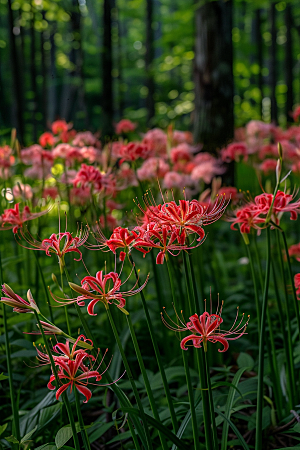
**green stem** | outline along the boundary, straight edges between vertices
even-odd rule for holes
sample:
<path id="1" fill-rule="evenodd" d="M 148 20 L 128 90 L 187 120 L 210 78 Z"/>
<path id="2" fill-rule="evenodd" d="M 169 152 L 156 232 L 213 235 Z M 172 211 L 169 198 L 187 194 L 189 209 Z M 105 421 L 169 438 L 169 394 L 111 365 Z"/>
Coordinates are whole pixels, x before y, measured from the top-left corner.
<path id="1" fill-rule="evenodd" d="M 196 415 L 195 405 L 194 402 L 193 389 L 191 381 L 190 373 L 188 363 L 187 355 L 186 351 L 182 350 L 182 354 L 183 358 L 185 372 L 187 384 L 189 401 L 191 413 L 192 425 L 194 443 L 194 447 L 193 448 L 197 450 L 200 449 L 199 437 L 198 428 L 198 423 Z"/>
<path id="2" fill-rule="evenodd" d="M 282 229 L 281 234 L 283 239 L 285 252 L 287 260 L 288 265 L 288 269 L 290 280 L 291 286 L 292 284 L 292 289 L 294 305 L 296 316 L 298 328 L 299 338 L 300 340 L 300 327 L 299 306 L 299 302 L 297 298 L 294 281 L 292 272 L 290 259 L 289 255 L 287 242 L 285 233 Z"/>
<path id="3" fill-rule="evenodd" d="M 150 405 L 153 413 L 154 418 L 160 422 L 160 419 L 151 387 L 140 350 L 139 346 L 131 319 L 130 314 L 126 316 L 127 321 L 130 331 L 135 350 L 136 354 L 142 374 L 144 381 L 146 390 L 149 400 Z M 163 449 L 168 449 L 164 436 L 158 431 L 162 446 Z"/>
<path id="4" fill-rule="evenodd" d="M 49 308 L 49 312 L 51 320 L 51 322 L 54 322 L 53 313 L 51 305 L 50 297 L 49 292 L 47 288 L 43 273 L 41 266 L 39 262 L 39 258 L 38 254 L 34 251 L 33 253 L 34 253 L 36 260 L 37 267 L 40 273 L 45 293 L 47 299 L 47 303 Z"/>
<path id="5" fill-rule="evenodd" d="M 266 318 L 266 314 L 268 294 L 270 273 L 270 264 L 271 260 L 270 253 L 270 227 L 267 227 L 267 245 L 266 268 L 265 281 L 262 306 L 261 325 L 260 337 L 259 342 L 259 357 L 258 380 L 257 407 L 256 422 L 256 431 L 255 450 L 262 450 L 262 415 L 263 407 L 264 385 L 263 381 L 264 369 L 264 350 L 265 338 Z"/>
<path id="6" fill-rule="evenodd" d="M 159 370 L 161 374 L 168 405 L 169 408 L 174 432 L 177 433 L 178 429 L 178 423 L 173 404 L 170 392 L 168 383 L 162 361 L 157 342 L 155 333 L 150 316 L 148 308 L 143 291 L 140 291 L 140 295 L 142 302 L 143 307 L 145 314 L 148 327 L 155 354 L 156 359 L 158 364 Z M 139 286 L 139 279 L 137 271 L 132 259 L 129 259 L 134 268 L 134 272 Z"/>
<path id="7" fill-rule="evenodd" d="M 287 366 L 287 386 L 289 401 L 288 403 L 289 405 L 288 409 L 290 410 L 293 409 L 293 404 L 292 400 L 294 397 L 293 388 L 294 370 L 293 359 L 290 357 L 292 356 L 290 351 L 289 342 L 285 337 L 286 334 L 285 329 L 285 315 L 283 311 L 277 283 L 276 279 L 276 275 L 274 265 L 272 261 L 272 270 L 274 287 L 277 304 L 279 315 L 279 320 L 281 332 L 283 339 L 283 344 L 285 353 L 285 357 Z"/>
<path id="8" fill-rule="evenodd" d="M 296 398 L 295 385 L 295 376 L 293 360 L 293 346 L 292 337 L 291 320 L 289 308 L 289 302 L 287 289 L 287 285 L 286 274 L 285 274 L 283 257 L 280 244 L 280 239 L 279 232 L 280 231 L 276 230 L 277 245 L 277 249 L 279 257 L 281 277 L 284 285 L 284 289 L 285 299 L 284 305 L 286 317 L 287 333 L 287 349 L 288 353 L 286 356 L 288 362 L 289 360 L 291 365 L 289 370 L 290 376 L 290 384 L 289 409 L 293 409 L 293 402 Z M 280 320 L 282 321 L 283 319 L 281 316 Z"/>
<path id="9" fill-rule="evenodd" d="M 82 324 L 86 337 L 88 337 L 99 350 L 97 353 L 94 349 L 93 354 L 98 362 L 102 361 L 102 365 L 105 372 L 104 377 L 111 386 L 111 388 L 118 398 L 122 407 L 132 407 L 131 403 L 120 388 L 116 385 L 106 369 L 108 368 L 102 359 L 102 355 L 99 347 L 86 321 L 84 316 L 81 311 L 79 306 L 75 302 L 75 308 L 77 312 L 79 318 Z M 135 417 L 132 417 L 132 421 L 136 428 L 142 441 L 144 441 L 142 434 L 142 429 L 139 421 Z M 135 432 L 130 422 L 129 421 L 129 426 L 131 431 L 136 450 L 140 450 L 140 446 L 137 439 Z M 146 442 L 144 446 L 146 448 Z"/>
<path id="10" fill-rule="evenodd" d="M 16 396 L 14 391 L 13 380 L 13 373 L 11 359 L 11 355 L 9 341 L 8 329 L 6 311 L 6 307 L 3 302 L 3 318 L 5 338 L 5 346 L 6 354 L 7 366 L 9 381 L 9 387 L 11 404 L 12 408 L 14 432 L 16 437 L 19 442 L 20 440 L 19 412 L 18 414 Z M 3 284 L 3 271 L 2 266 L 1 251 L 0 254 L 0 279 L 1 287 Z"/>
<path id="11" fill-rule="evenodd" d="M 69 335 L 71 335 L 71 329 L 69 319 L 67 308 L 67 306 L 64 306 L 64 309 L 66 321 L 68 332 Z M 63 295 L 64 295 L 64 289 L 63 278 L 63 274 L 62 267 L 60 267 L 61 277 L 61 287 Z M 63 265 L 66 275 L 67 274 L 66 269 L 64 266 L 64 260 L 63 263 L 62 261 Z"/>
<path id="12" fill-rule="evenodd" d="M 266 340 L 267 349 L 271 372 L 270 376 L 272 381 L 274 392 L 275 401 L 277 412 L 279 419 L 281 419 L 282 415 L 283 408 L 282 397 L 280 386 L 280 375 L 278 370 L 278 366 L 276 356 L 276 349 L 273 330 L 271 317 L 270 312 L 268 306 L 266 311 L 267 315 L 267 318 L 269 334 L 269 339 Z M 261 265 L 261 260 L 258 251 L 257 245 L 256 236 L 254 236 L 254 245 L 256 261 L 261 286 L 261 290 L 263 293 L 263 277 Z M 253 272 L 253 284 L 256 284 L 256 278 Z M 251 259 L 251 252 L 249 248 L 249 254 Z"/>
<path id="13" fill-rule="evenodd" d="M 215 420 L 213 405 L 209 403 L 210 401 L 207 388 L 207 378 L 205 370 L 205 365 L 203 353 L 197 351 L 196 355 L 198 370 L 200 382 L 201 393 L 203 405 L 203 413 L 204 425 L 206 441 L 207 449 L 210 450 L 216 448 L 217 442 L 217 438 L 216 431 L 212 425 Z M 188 271 L 188 264 L 187 260 L 188 258 L 186 253 L 184 253 L 183 262 L 184 260 L 184 268 L 186 283 L 186 287 L 188 295 L 189 310 L 191 315 L 193 314 L 193 309 L 196 310 L 196 300 L 194 295 L 194 289 L 191 293 L 191 287 L 189 282 Z M 211 435 L 213 430 L 213 436 Z"/>
<path id="14" fill-rule="evenodd" d="M 138 407 L 140 411 L 145 430 L 148 447 L 149 449 L 153 449 L 152 445 L 148 427 L 143 408 L 139 395 L 132 373 L 128 362 L 117 330 L 115 326 L 114 321 L 109 308 L 106 309 L 111 326 L 120 352 L 122 357 L 123 362 L 130 382 L 137 402 Z"/>
<path id="15" fill-rule="evenodd" d="M 261 311 L 259 299 L 258 288 L 253 263 L 252 256 L 249 245 L 246 245 L 247 253 L 249 261 L 252 278 L 253 285 L 254 289 L 255 300 L 257 317 L 258 337 L 260 333 L 261 315 Z"/>
<path id="16" fill-rule="evenodd" d="M 74 419 L 70 403 L 69 402 L 66 392 L 63 392 L 62 395 L 63 401 L 66 407 L 73 436 L 75 446 L 76 450 L 81 450 L 78 438 Z M 53 373 L 55 377 L 56 381 L 57 389 L 59 385 L 59 380 L 56 369 L 52 354 L 46 337 L 42 326 L 40 322 L 38 313 L 34 309 L 34 313 L 39 326 L 40 331 L 41 331 L 46 351 L 49 357 L 52 370 Z"/>
<path id="17" fill-rule="evenodd" d="M 212 393 L 209 364 L 208 363 L 207 352 L 206 353 L 205 351 L 200 353 L 204 353 L 205 371 L 206 372 L 207 384 L 208 394 L 211 411 L 214 411 L 214 405 Z M 218 445 L 217 431 L 215 419 L 215 417 L 213 414 L 212 421 L 212 429 L 213 433 L 214 443 L 215 450 L 218 450 L 219 446 Z"/>
<path id="18" fill-rule="evenodd" d="M 81 411 L 80 405 L 80 401 L 78 392 L 76 388 L 74 389 L 77 415 L 79 421 L 81 434 L 84 445 L 85 450 L 91 450 L 91 449 L 87 433 L 84 423 Z"/>

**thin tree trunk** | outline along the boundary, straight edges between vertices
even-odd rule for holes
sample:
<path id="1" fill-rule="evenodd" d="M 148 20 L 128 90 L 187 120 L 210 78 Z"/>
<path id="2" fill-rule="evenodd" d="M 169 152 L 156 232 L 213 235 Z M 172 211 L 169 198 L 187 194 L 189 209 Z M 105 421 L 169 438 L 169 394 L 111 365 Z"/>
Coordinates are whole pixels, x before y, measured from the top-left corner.
<path id="1" fill-rule="evenodd" d="M 32 15 L 30 25 L 30 73 L 31 83 L 32 97 L 30 101 L 32 106 L 30 107 L 32 113 L 31 120 L 32 127 L 32 138 L 35 143 L 37 140 L 37 122 L 36 118 L 37 106 L 37 92 L 36 73 L 36 69 L 35 58 L 36 54 L 35 41 L 35 31 L 34 26 L 35 16 L 34 11 L 33 2 L 31 2 L 31 13 Z"/>
<path id="2" fill-rule="evenodd" d="M 13 100 L 12 105 L 13 113 L 13 125 L 17 130 L 17 135 L 20 141 L 23 142 L 23 135 L 24 131 L 23 127 L 22 104 L 22 94 L 19 68 L 17 51 L 16 44 L 15 35 L 13 31 L 14 25 L 14 21 L 13 12 L 11 8 L 11 0 L 8 0 L 8 20 L 9 32 L 10 50 L 12 70 L 13 86 L 13 94 L 12 96 Z"/>
<path id="3" fill-rule="evenodd" d="M 53 30 L 51 31 L 50 38 L 51 49 L 50 50 L 50 58 L 49 77 L 50 81 L 49 85 L 48 96 L 49 99 L 47 116 L 51 124 L 55 120 L 57 113 L 57 85 L 56 87 L 57 79 L 56 68 L 55 55 L 56 51 L 55 50 L 55 44 L 54 37 L 56 30 L 56 25 L 53 25 Z"/>
<path id="4" fill-rule="evenodd" d="M 259 70 L 257 76 L 257 85 L 260 92 L 260 98 L 259 107 L 260 117 L 262 117 L 262 110 L 263 88 L 263 79 L 262 75 L 263 59 L 263 45 L 261 27 L 261 9 L 257 9 L 255 13 L 256 23 L 256 31 L 255 35 L 257 59 L 257 63 L 259 67 Z"/>
<path id="5" fill-rule="evenodd" d="M 145 58 L 146 80 L 146 85 L 148 92 L 146 100 L 147 114 L 147 122 L 148 126 L 151 126 L 155 113 L 155 109 L 154 96 L 155 92 L 154 75 L 153 63 L 154 59 L 154 34 L 152 26 L 153 24 L 153 0 L 146 0 L 146 49 Z"/>
<path id="6" fill-rule="evenodd" d="M 104 0 L 103 7 L 103 37 L 102 60 L 102 134 L 103 138 L 112 136 L 113 132 L 113 86 L 112 71 L 113 67 L 112 46 L 112 24 L 111 11 L 112 7 L 111 0 Z"/>
<path id="7" fill-rule="evenodd" d="M 278 111 L 276 97 L 277 71 L 276 70 L 276 47 L 277 45 L 276 40 L 277 36 L 276 23 L 276 12 L 275 3 L 272 2 L 270 8 L 271 33 L 271 44 L 270 67 L 270 76 L 271 98 L 271 121 L 276 124 L 278 123 Z"/>
<path id="8" fill-rule="evenodd" d="M 285 56 L 285 80 L 287 88 L 285 109 L 286 107 L 286 114 L 287 122 L 293 122 L 292 113 L 293 106 L 294 102 L 293 87 L 293 62 L 292 39 L 291 35 L 292 21 L 292 5 L 288 2 L 286 3 L 285 16 L 286 35 Z"/>
<path id="9" fill-rule="evenodd" d="M 43 127 L 46 128 L 47 124 L 47 118 L 48 108 L 47 101 L 48 103 L 47 88 L 47 57 L 46 57 L 44 45 L 45 41 L 45 32 L 41 32 L 40 35 L 40 40 L 41 62 L 41 67 L 42 83 L 41 104 L 41 108 L 43 116 L 42 123 L 43 123 Z M 44 21 L 45 19 L 45 11 L 42 11 L 43 19 Z"/>
<path id="10" fill-rule="evenodd" d="M 233 101 L 232 44 L 232 0 L 225 1 L 220 0 L 212 2 L 208 1 L 196 10 L 196 31 L 194 68 L 195 90 L 194 133 L 195 142 L 202 142 L 206 150 L 212 152 L 228 143 L 233 137 L 234 120 L 233 115 Z"/>

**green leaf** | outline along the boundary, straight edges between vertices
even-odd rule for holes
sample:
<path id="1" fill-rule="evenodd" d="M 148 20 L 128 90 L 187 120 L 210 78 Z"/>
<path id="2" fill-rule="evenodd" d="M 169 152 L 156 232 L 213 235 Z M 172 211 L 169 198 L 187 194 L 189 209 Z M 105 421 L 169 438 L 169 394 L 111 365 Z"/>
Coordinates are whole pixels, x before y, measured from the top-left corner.
<path id="1" fill-rule="evenodd" d="M 96 427 L 92 426 L 90 430 L 89 436 L 89 442 L 91 443 L 95 441 L 101 437 L 105 432 L 113 426 L 114 422 L 109 422 L 109 423 L 95 424 L 98 426 Z"/>
<path id="2" fill-rule="evenodd" d="M 228 423 L 239 440 L 240 443 L 244 449 L 245 450 L 250 450 L 248 446 L 243 437 L 237 428 L 222 412 L 217 409 L 219 408 L 215 408 L 215 413 L 216 413 L 223 417 Z"/>
<path id="3" fill-rule="evenodd" d="M 212 385 L 212 389 L 214 389 L 221 386 L 227 386 L 231 387 L 237 391 L 241 396 L 242 397 L 243 395 L 239 389 L 233 384 L 229 382 L 224 381 L 220 381 L 220 382 L 215 383 Z M 246 370 L 245 368 L 244 370 Z"/>
<path id="4" fill-rule="evenodd" d="M 0 374 L 0 381 L 2 381 L 9 378 L 9 377 L 4 375 L 3 372 Z"/>
<path id="5" fill-rule="evenodd" d="M 22 444 L 29 440 L 29 439 L 34 433 L 38 427 L 37 425 L 29 432 L 21 439 L 20 443 L 22 443 Z"/>
<path id="6" fill-rule="evenodd" d="M 56 445 L 49 443 L 47 444 L 45 444 L 36 448 L 35 450 L 57 450 L 57 449 Z"/>
<path id="7" fill-rule="evenodd" d="M 1 426 L 0 427 L 0 437 L 1 435 L 6 429 L 8 425 L 8 423 L 5 424 Z"/>
<path id="8" fill-rule="evenodd" d="M 119 434 L 112 439 L 108 442 L 105 444 L 112 444 L 110 443 L 121 441 L 127 439 L 131 437 L 131 432 L 129 431 L 125 431 L 127 432 L 121 433 Z"/>
<path id="9" fill-rule="evenodd" d="M 296 423 L 293 428 L 293 431 L 299 433 L 300 433 L 300 423 Z"/>
<path id="10" fill-rule="evenodd" d="M 70 425 L 69 425 L 62 427 L 57 433 L 55 437 L 55 442 L 57 449 L 59 449 L 63 447 L 72 437 L 73 435 L 72 430 Z M 77 434 L 80 430 L 80 428 L 78 423 L 76 423 L 76 428 Z"/>
<path id="11" fill-rule="evenodd" d="M 185 444 L 175 435 L 168 429 L 159 422 L 152 417 L 147 414 L 144 414 L 145 417 L 147 422 L 155 428 L 162 432 L 162 433 L 180 449 L 185 450 L 189 450 L 189 447 Z M 136 410 L 138 409 L 132 408 L 122 407 L 122 411 L 134 414 L 140 416 L 140 411 Z"/>
<path id="12" fill-rule="evenodd" d="M 6 441 L 14 443 L 19 444 L 19 441 L 12 435 L 4 438 Z"/>
<path id="13" fill-rule="evenodd" d="M 223 426 L 222 437 L 221 450 L 225 450 L 227 449 L 227 445 L 229 426 L 229 421 L 228 423 L 227 419 L 230 419 L 232 409 L 235 395 L 235 391 L 233 387 L 237 388 L 238 385 L 241 377 L 243 373 L 247 370 L 247 367 L 242 367 L 244 368 L 239 369 L 234 376 L 232 381 L 232 385 L 229 391 L 225 407 L 225 411 L 224 415 L 226 418 L 226 421 Z M 243 396 L 239 391 L 241 397 Z"/>
<path id="14" fill-rule="evenodd" d="M 238 359 L 237 357 L 237 363 L 240 368 L 248 368 L 248 370 L 252 370 L 254 366 L 255 363 L 253 359 L 249 354 L 242 352 L 239 355 Z"/>

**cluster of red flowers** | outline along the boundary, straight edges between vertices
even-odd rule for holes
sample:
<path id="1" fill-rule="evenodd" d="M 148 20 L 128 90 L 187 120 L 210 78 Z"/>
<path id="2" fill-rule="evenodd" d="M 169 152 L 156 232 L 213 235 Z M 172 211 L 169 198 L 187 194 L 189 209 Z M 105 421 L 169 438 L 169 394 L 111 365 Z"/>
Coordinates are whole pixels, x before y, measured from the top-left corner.
<path id="1" fill-rule="evenodd" d="M 266 221 L 268 214 L 271 220 L 275 225 L 279 225 L 281 216 L 285 212 L 290 212 L 290 220 L 296 220 L 297 216 L 300 212 L 300 199 L 292 203 L 294 199 L 294 195 L 288 194 L 278 190 L 273 203 L 273 194 L 264 193 L 255 197 L 254 201 L 249 202 L 244 206 L 235 210 L 235 217 L 227 220 L 232 221 L 231 229 L 235 230 L 235 225 L 238 224 L 242 233 L 250 233 L 251 229 L 260 230 L 269 225 Z M 272 206 L 272 210 L 270 210 Z"/>
<path id="2" fill-rule="evenodd" d="M 58 380 L 63 384 L 59 387 L 52 384 L 55 381 L 56 377 L 53 372 L 48 383 L 48 388 L 52 390 L 57 389 L 56 394 L 56 399 L 58 400 L 61 394 L 70 386 L 70 391 L 71 393 L 74 386 L 79 392 L 85 396 L 84 404 L 89 401 L 92 395 L 91 391 L 87 386 L 90 379 L 94 377 L 97 382 L 102 379 L 102 375 L 97 370 L 93 370 L 93 366 L 95 362 L 95 357 L 91 355 L 84 349 L 77 349 L 78 342 L 82 340 L 84 342 L 89 341 L 92 347 L 93 343 L 87 339 L 84 335 L 80 335 L 70 350 L 70 344 L 68 339 L 65 344 L 61 343 L 57 343 L 53 348 L 55 354 L 52 355 L 57 372 Z M 48 354 L 44 353 L 37 349 L 39 359 L 42 365 L 50 364 L 50 359 Z"/>
<path id="3" fill-rule="evenodd" d="M 204 204 L 196 200 L 180 200 L 178 205 L 174 200 L 157 205 L 152 205 L 149 196 L 145 196 L 145 208 L 138 204 L 144 215 L 139 225 L 130 230 L 127 228 L 117 227 L 113 232 L 109 239 L 105 238 L 100 229 L 94 234 L 103 250 L 108 249 L 115 254 L 117 249 L 121 249 L 120 256 L 120 260 L 124 261 L 126 254 L 129 254 L 133 248 L 143 253 L 144 257 L 153 247 L 159 250 L 156 260 L 156 264 L 163 264 L 165 257 L 168 253 L 176 257 L 183 250 L 191 249 L 202 244 L 205 234 L 203 227 L 214 222 L 219 219 L 226 209 L 228 202 L 224 195 L 217 198 L 213 204 Z M 194 235 L 193 240 L 189 241 L 190 235 Z"/>

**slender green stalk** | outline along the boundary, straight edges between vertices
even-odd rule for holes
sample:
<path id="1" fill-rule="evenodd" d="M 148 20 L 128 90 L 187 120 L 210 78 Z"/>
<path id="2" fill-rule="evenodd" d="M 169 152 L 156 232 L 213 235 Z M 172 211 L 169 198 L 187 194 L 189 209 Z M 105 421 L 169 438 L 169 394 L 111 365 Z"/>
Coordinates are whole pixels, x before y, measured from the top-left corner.
<path id="1" fill-rule="evenodd" d="M 270 264 L 271 260 L 270 249 L 270 227 L 267 227 L 267 243 L 266 268 L 265 281 L 262 306 L 261 325 L 260 337 L 259 342 L 259 357 L 258 380 L 257 407 L 256 422 L 256 431 L 255 450 L 262 450 L 262 417 L 263 407 L 264 385 L 263 381 L 264 369 L 264 350 L 265 338 L 266 318 L 267 314 L 266 314 L 268 294 L 270 274 Z"/>
<path id="2" fill-rule="evenodd" d="M 20 440 L 19 414 L 18 412 L 16 397 L 14 390 L 13 381 L 13 373 L 11 361 L 11 355 L 9 341 L 7 321 L 6 311 L 6 307 L 3 303 L 3 320 L 4 324 L 5 342 L 5 348 L 6 354 L 7 366 L 9 381 L 9 386 L 11 403 L 13 416 L 13 433 L 19 442 Z"/>
<path id="3" fill-rule="evenodd" d="M 75 302 L 75 308 L 77 312 L 79 318 L 82 324 L 85 334 L 93 343 L 99 350 L 98 353 L 94 350 L 93 353 L 98 362 L 102 361 L 102 365 L 104 368 L 105 373 L 104 376 L 110 385 L 113 391 L 117 396 L 120 402 L 121 406 L 126 407 L 132 407 L 132 405 L 121 389 L 115 384 L 114 384 L 113 380 L 106 369 L 106 365 L 102 359 L 102 355 L 100 351 L 100 348 L 97 343 L 86 321 L 84 316 L 81 311 L 79 306 Z M 140 450 L 140 446 L 133 428 L 129 420 L 129 425 L 135 446 L 136 450 Z M 144 440 L 141 434 L 142 429 L 139 421 L 135 417 L 132 417 L 132 421 L 136 428 L 139 434 L 142 441 Z M 145 445 L 146 448 L 146 442 Z"/>
<path id="4" fill-rule="evenodd" d="M 69 335 L 71 335 L 71 330 L 69 318 L 67 308 L 67 306 L 64 306 L 64 309 L 66 321 L 68 332 Z M 62 267 L 60 267 L 61 277 L 61 288 L 64 295 L 63 273 Z M 64 267 L 64 263 L 63 261 L 63 265 Z M 66 271 L 65 273 L 67 273 Z"/>
<path id="5" fill-rule="evenodd" d="M 63 401 L 66 407 L 73 436 L 75 446 L 76 450 L 81 450 L 78 438 L 74 419 L 70 403 L 69 402 L 66 392 L 63 392 L 62 395 Z M 56 380 L 57 388 L 59 385 L 59 381 L 55 365 L 51 351 L 46 337 L 42 326 L 40 322 L 38 313 L 34 309 L 34 313 L 39 326 L 40 331 L 41 331 L 46 351 L 49 357 L 52 370 Z"/>
<path id="6" fill-rule="evenodd" d="M 290 390 L 289 405 L 289 409 L 293 409 L 293 403 L 296 398 L 295 381 L 295 376 L 293 360 L 293 346 L 292 337 L 291 320 L 289 308 L 289 302 L 287 289 L 287 285 L 286 274 L 285 274 L 283 257 L 280 244 L 280 239 L 279 232 L 280 231 L 276 230 L 277 245 L 277 249 L 280 263 L 280 267 L 281 277 L 283 281 L 285 298 L 284 306 L 286 318 L 287 332 L 287 346 L 288 356 L 285 357 L 291 362 L 290 371 L 289 370 L 290 376 Z M 281 316 L 281 321 L 284 316 Z"/>
<path id="7" fill-rule="evenodd" d="M 153 394 L 143 360 L 139 346 L 131 319 L 130 314 L 126 316 L 127 321 L 130 331 L 135 350 L 136 354 L 142 374 L 144 381 L 146 390 L 149 400 L 150 405 L 153 413 L 154 418 L 160 422 L 160 418 L 158 412 Z M 168 449 L 164 436 L 158 431 L 162 446 L 163 449 Z"/>
<path id="8" fill-rule="evenodd" d="M 120 352 L 122 357 L 123 362 L 130 382 L 137 402 L 138 407 L 140 411 L 145 430 L 148 447 L 149 449 L 153 449 L 152 445 L 148 427 L 143 408 L 139 395 L 132 373 L 128 362 L 117 330 L 115 326 L 114 321 L 109 308 L 106 309 L 111 326 Z"/>
<path id="9" fill-rule="evenodd" d="M 204 356 L 202 352 L 197 351 L 196 355 L 200 384 L 203 406 L 203 414 L 206 443 L 208 450 L 217 448 L 217 436 L 216 427 L 212 424 L 215 424 L 215 420 L 214 409 L 213 404 L 210 403 L 210 399 L 208 393 L 207 381 L 207 377 L 205 369 L 205 365 Z M 196 310 L 196 299 L 194 294 L 194 290 L 191 289 L 191 283 L 189 282 L 188 269 L 188 257 L 186 253 L 184 253 L 183 262 L 184 260 L 184 267 L 186 283 L 186 289 L 187 289 L 190 314 L 193 315 L 193 309 Z"/>
<path id="10" fill-rule="evenodd" d="M 74 390 L 75 395 L 75 399 L 77 415 L 79 422 L 81 434 L 84 445 L 85 450 L 91 450 L 91 449 L 87 433 L 84 423 L 81 411 L 80 405 L 80 401 L 78 392 L 76 388 Z"/>
<path id="11" fill-rule="evenodd" d="M 285 315 L 283 311 L 277 283 L 275 270 L 273 261 L 271 261 L 274 287 L 277 304 L 279 315 L 279 321 L 283 342 L 285 356 L 287 369 L 287 386 L 289 402 L 288 403 L 289 405 L 288 410 L 293 409 L 293 401 L 292 403 L 293 395 L 293 384 L 292 380 L 294 379 L 294 368 L 293 361 L 290 354 L 289 348 L 288 341 L 285 337 Z"/>
<path id="12" fill-rule="evenodd" d="M 182 350 L 182 354 L 183 358 L 185 372 L 187 384 L 189 401 L 191 413 L 192 426 L 194 443 L 194 449 L 198 450 L 200 447 L 199 439 L 198 424 L 195 407 L 194 401 L 193 390 L 188 363 L 188 359 L 186 351 Z"/>
<path id="13" fill-rule="evenodd" d="M 9 343 L 8 328 L 7 322 L 6 307 L 3 302 L 3 318 L 5 338 L 5 346 L 9 383 L 10 396 L 12 409 L 13 419 L 13 432 L 18 441 L 20 441 L 19 413 L 17 407 L 16 394 L 15 396 L 13 381 L 13 372 L 12 368 L 10 347 Z M 3 271 L 2 267 L 1 250 L 0 253 L 0 279 L 1 287 L 3 284 Z"/>
<path id="14" fill-rule="evenodd" d="M 288 269 L 290 280 L 291 286 L 292 284 L 292 289 L 294 305 L 296 316 L 297 323 L 298 327 L 299 338 L 300 340 L 300 327 L 299 306 L 299 302 L 297 298 L 294 281 L 292 272 L 290 259 L 289 255 L 287 242 L 285 233 L 282 229 L 281 234 L 283 239 L 285 252 L 287 260 L 288 265 Z"/>
<path id="15" fill-rule="evenodd" d="M 174 432 L 177 433 L 178 429 L 178 423 L 173 404 L 170 392 L 168 383 L 162 361 L 161 357 L 157 343 L 155 333 L 150 316 L 148 308 L 143 291 L 140 291 L 140 295 L 142 302 L 143 307 L 145 314 L 148 327 L 156 358 L 158 364 L 159 370 L 161 374 L 168 405 L 169 408 Z M 137 270 L 131 258 L 130 261 L 133 265 L 136 278 L 139 286 L 140 286 Z"/>
<path id="16" fill-rule="evenodd" d="M 259 299 L 257 282 L 255 274 L 252 256 L 249 245 L 246 245 L 247 252 L 252 278 L 253 285 L 254 289 L 255 301 L 257 317 L 258 324 L 257 322 L 258 330 L 258 337 L 260 333 L 261 315 L 261 311 Z"/>
<path id="17" fill-rule="evenodd" d="M 207 386 L 209 401 L 211 409 L 214 408 L 214 404 L 212 394 L 211 382 L 210 377 L 210 372 L 207 355 L 207 352 L 202 352 L 200 353 L 204 353 L 205 370 L 206 374 L 207 382 Z M 212 427 L 214 442 L 214 446 L 215 450 L 218 450 L 219 446 L 218 447 L 217 431 L 215 419 L 215 416 L 213 416 L 212 423 Z"/>
<path id="18" fill-rule="evenodd" d="M 273 324 L 270 313 L 269 309 L 267 307 L 267 317 L 270 339 L 267 339 L 266 342 L 271 371 L 271 377 L 273 384 L 275 403 L 277 407 L 277 413 L 280 421 L 281 420 L 283 408 L 282 395 L 280 387 L 280 376 L 276 356 L 276 349 L 274 336 L 273 329 Z M 263 275 L 261 265 L 261 259 L 259 255 L 256 238 L 254 235 L 254 245 L 256 261 L 257 266 L 258 270 L 261 287 L 261 291 L 263 292 Z M 281 322 L 282 317 L 278 318 Z"/>
<path id="19" fill-rule="evenodd" d="M 34 251 L 33 253 L 34 253 L 36 260 L 37 267 L 40 273 L 41 278 L 44 289 L 45 295 L 47 299 L 47 303 L 49 308 L 49 312 L 51 320 L 51 322 L 54 322 L 53 312 L 52 310 L 49 292 L 47 288 L 43 272 L 40 265 L 39 258 L 38 254 Z"/>

